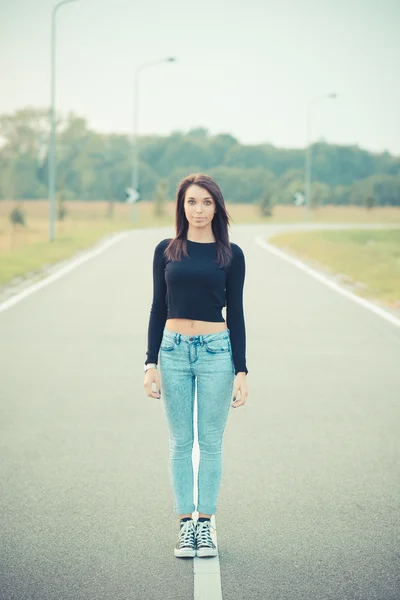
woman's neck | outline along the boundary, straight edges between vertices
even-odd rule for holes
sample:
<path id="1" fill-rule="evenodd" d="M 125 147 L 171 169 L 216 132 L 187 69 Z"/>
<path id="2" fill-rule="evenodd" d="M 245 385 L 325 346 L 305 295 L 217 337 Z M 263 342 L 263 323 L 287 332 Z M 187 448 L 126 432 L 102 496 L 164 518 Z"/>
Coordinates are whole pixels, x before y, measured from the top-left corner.
<path id="1" fill-rule="evenodd" d="M 187 235 L 187 239 L 194 242 L 201 243 L 211 243 L 216 242 L 215 238 L 213 235 L 212 229 L 211 231 L 205 230 L 207 231 L 202 231 L 198 230 L 193 232 L 188 230 Z"/>

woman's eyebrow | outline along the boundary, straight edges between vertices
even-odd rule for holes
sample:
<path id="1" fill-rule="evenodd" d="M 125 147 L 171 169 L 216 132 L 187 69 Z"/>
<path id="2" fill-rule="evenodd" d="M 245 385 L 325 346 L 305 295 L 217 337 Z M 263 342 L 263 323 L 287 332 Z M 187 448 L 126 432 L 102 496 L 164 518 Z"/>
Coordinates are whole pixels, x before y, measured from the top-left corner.
<path id="1" fill-rule="evenodd" d="M 196 198 L 190 197 L 187 199 L 192 200 L 196 200 Z M 206 198 L 202 198 L 205 199 L 211 199 L 211 197 L 204 197 Z"/>

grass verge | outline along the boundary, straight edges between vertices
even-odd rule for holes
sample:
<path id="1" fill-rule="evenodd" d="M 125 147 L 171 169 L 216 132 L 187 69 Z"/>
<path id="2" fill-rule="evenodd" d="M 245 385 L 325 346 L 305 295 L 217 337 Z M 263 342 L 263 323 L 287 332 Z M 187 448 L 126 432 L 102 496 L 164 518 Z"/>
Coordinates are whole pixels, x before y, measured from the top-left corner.
<path id="1" fill-rule="evenodd" d="M 376 300 L 390 308 L 400 309 L 400 228 L 391 230 L 361 230 L 302 232 L 277 234 L 268 240 L 283 250 L 295 253 L 298 257 L 339 275 L 343 282 L 351 285 L 357 294 L 372 300 Z"/>

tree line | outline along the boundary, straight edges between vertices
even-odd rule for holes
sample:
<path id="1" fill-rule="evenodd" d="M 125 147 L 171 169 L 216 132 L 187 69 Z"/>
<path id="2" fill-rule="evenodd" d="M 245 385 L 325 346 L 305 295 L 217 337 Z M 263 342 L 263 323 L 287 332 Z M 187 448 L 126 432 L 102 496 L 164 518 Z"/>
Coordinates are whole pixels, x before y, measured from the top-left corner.
<path id="1" fill-rule="evenodd" d="M 270 144 L 244 145 L 228 132 L 211 136 L 206 128 L 196 128 L 186 132 L 176 131 L 167 136 L 139 136 L 139 172 L 141 200 L 153 200 L 158 190 L 164 189 L 167 199 L 174 199 L 177 186 L 181 178 L 192 172 L 204 172 L 215 178 L 222 190 L 226 201 L 231 203 L 292 204 L 297 193 L 304 194 L 305 150 L 277 148 Z M 89 200 L 126 201 L 125 191 L 131 181 L 132 155 L 129 135 L 97 133 L 89 128 L 86 119 L 72 113 L 64 117 L 57 117 L 57 191 L 62 200 Z M 316 206 L 326 204 L 400 206 L 400 158 L 389 153 L 371 153 L 357 146 L 342 146 L 319 142 L 312 145 L 312 204 Z M 48 110 L 28 108 L 0 116 L 0 199 L 47 199 L 49 120 Z"/>

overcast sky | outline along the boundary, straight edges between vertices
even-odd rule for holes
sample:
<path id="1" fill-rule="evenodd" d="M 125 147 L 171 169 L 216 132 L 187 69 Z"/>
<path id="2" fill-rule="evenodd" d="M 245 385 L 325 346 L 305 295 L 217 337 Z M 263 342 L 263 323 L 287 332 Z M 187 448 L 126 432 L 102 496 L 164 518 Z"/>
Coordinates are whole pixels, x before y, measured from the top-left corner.
<path id="1" fill-rule="evenodd" d="M 304 147 L 306 140 L 305 114 L 310 100 L 335 91 L 339 98 L 318 103 L 312 112 L 313 138 L 340 144 L 357 144 L 371 151 L 400 153 L 400 0 L 203 0 L 196 2 L 188 0 L 80 0 L 61 7 L 57 20 L 57 109 L 65 114 L 71 110 L 87 118 L 90 128 L 105 132 L 131 132 L 132 126 L 134 69 L 141 64 L 171 56 L 178 61 L 149 67 L 141 72 L 140 91 L 139 132 L 161 134 L 203 126 L 212 133 L 230 133 L 246 144 L 268 142 L 280 147 Z M 0 113 L 8 113 L 27 106 L 44 107 L 50 104 L 50 15 L 54 0 L 0 0 L 0 67 L 1 71 Z"/>

